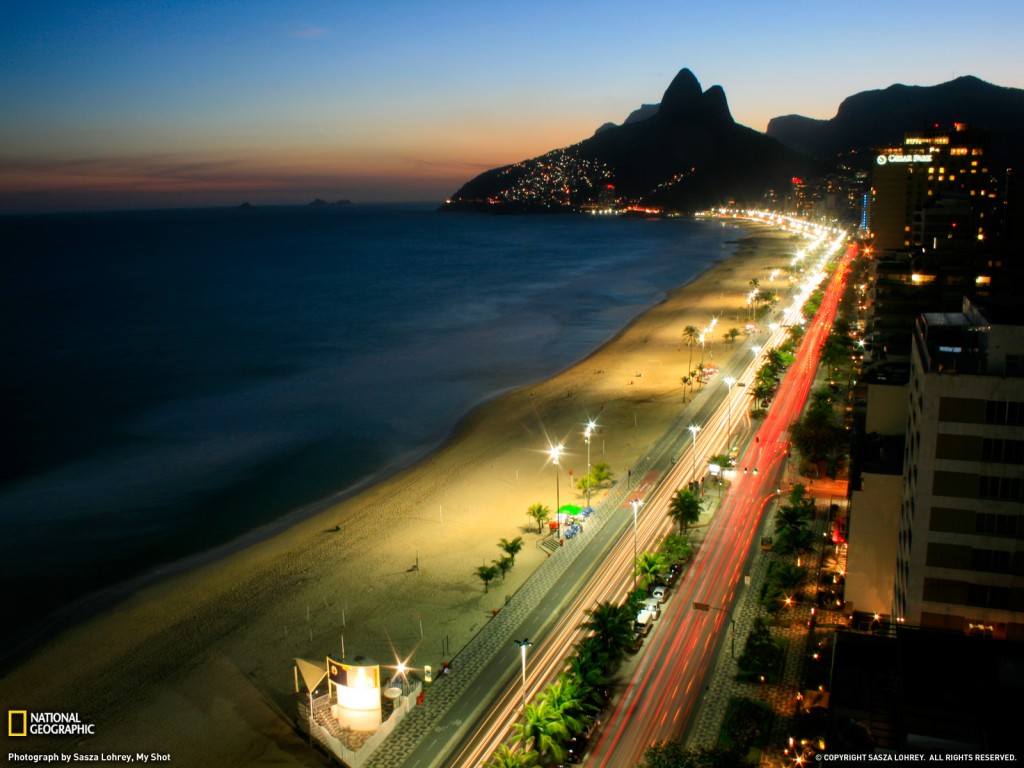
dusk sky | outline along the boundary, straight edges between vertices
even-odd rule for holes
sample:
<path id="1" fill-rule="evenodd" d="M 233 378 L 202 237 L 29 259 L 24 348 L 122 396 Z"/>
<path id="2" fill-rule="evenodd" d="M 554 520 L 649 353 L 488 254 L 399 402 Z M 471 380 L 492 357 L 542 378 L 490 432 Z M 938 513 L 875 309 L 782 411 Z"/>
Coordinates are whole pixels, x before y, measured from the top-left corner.
<path id="1" fill-rule="evenodd" d="M 346 197 L 358 202 L 443 199 L 479 172 L 585 139 L 604 121 L 620 122 L 641 103 L 656 103 L 679 68 L 690 67 L 703 86 L 722 85 L 736 121 L 763 131 L 770 117 L 790 113 L 831 118 L 844 96 L 893 84 L 933 85 L 968 73 L 1002 86 L 1024 87 L 1024 4 L 1017 0 L 865 2 L 621 2 L 488 2 L 357 2 L 353 0 L 209 2 L 88 2 L 6 3 L 0 42 L 0 211 L 290 203 Z"/>

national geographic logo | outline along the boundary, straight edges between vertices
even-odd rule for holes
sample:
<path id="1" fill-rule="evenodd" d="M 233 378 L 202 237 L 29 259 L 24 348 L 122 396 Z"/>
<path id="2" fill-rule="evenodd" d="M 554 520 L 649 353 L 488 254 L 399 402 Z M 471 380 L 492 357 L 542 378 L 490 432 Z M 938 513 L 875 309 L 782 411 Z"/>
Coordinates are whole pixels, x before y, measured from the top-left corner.
<path id="1" fill-rule="evenodd" d="M 56 735 L 78 736 L 85 735 L 95 735 L 95 724 L 82 722 L 78 713 L 64 712 L 29 712 L 25 710 L 8 710 L 8 737 L 23 737 L 31 735 L 49 736 Z"/>

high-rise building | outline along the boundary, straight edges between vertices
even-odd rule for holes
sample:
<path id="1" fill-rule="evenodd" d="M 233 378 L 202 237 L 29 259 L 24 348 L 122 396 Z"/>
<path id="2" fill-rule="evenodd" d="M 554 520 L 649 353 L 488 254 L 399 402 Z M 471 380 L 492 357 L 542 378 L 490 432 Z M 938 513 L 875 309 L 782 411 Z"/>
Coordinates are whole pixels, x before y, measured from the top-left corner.
<path id="1" fill-rule="evenodd" d="M 911 370 L 893 616 L 898 622 L 1024 641 L 1024 319 L 1024 302 L 1016 298 L 1006 301 L 992 300 L 984 309 L 965 298 L 962 313 L 923 313 L 916 324 L 911 355 Z"/>
<path id="2" fill-rule="evenodd" d="M 901 146 L 881 148 L 878 152 L 873 172 L 868 226 L 877 250 L 940 250 L 972 248 L 995 233 L 998 226 L 999 199 L 999 183 L 988 167 L 989 135 L 959 123 L 949 128 L 907 133 Z"/>

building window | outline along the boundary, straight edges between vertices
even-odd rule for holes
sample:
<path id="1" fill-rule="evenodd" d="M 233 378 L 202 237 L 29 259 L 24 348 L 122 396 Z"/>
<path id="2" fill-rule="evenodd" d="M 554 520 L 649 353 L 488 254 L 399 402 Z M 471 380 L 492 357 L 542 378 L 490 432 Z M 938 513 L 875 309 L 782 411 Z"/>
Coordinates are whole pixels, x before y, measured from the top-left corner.
<path id="1" fill-rule="evenodd" d="M 976 534 L 1009 537 L 1016 537 L 1018 530 L 1018 520 L 1017 516 L 985 513 L 977 513 L 975 519 L 975 530 Z"/>
<path id="2" fill-rule="evenodd" d="M 1009 573 L 1010 569 L 1010 553 L 1005 551 L 997 550 L 973 549 L 971 552 L 970 570 L 992 573 L 1003 574 Z"/>
<path id="3" fill-rule="evenodd" d="M 1011 478 L 987 476 L 982 475 L 978 477 L 979 485 L 978 496 L 982 498 L 1006 501 L 1017 501 L 1024 500 L 1022 493 L 1022 480 L 1018 478 Z"/>
<path id="4" fill-rule="evenodd" d="M 1016 440 L 989 438 L 983 438 L 982 443 L 982 459 L 986 461 L 1018 465 L 1024 464 L 1024 441 Z"/>

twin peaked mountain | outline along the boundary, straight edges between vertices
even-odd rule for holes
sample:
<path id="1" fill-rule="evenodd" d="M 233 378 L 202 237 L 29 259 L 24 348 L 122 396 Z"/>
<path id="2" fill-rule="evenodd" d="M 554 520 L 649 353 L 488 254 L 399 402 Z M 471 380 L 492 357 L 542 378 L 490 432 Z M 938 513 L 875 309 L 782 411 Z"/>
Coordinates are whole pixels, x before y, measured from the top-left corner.
<path id="1" fill-rule="evenodd" d="M 487 171 L 469 182 L 450 198 L 447 208 L 486 208 L 490 210 L 578 210 L 609 205 L 646 207 L 667 210 L 690 210 L 733 200 L 760 201 L 768 189 L 786 189 L 794 176 L 821 175 L 824 166 L 733 120 L 723 89 L 716 85 L 704 92 L 691 70 L 682 69 L 672 81 L 656 111 L 649 107 L 620 126 L 604 126 L 591 138 L 527 161 Z M 644 112 L 655 112 L 644 119 Z"/>
<path id="2" fill-rule="evenodd" d="M 928 87 L 897 85 L 848 97 L 831 120 L 814 120 L 794 115 L 772 119 L 765 135 L 733 121 L 723 89 L 716 85 L 704 91 L 691 71 L 683 68 L 668 87 L 660 105 L 643 105 L 620 126 L 606 124 L 592 138 L 532 159 L 488 171 L 471 180 L 453 195 L 445 208 L 502 211 L 567 211 L 609 207 L 691 211 L 731 202 L 760 204 L 773 195 L 783 196 L 791 187 L 792 178 L 818 179 L 838 171 L 844 175 L 869 167 L 873 148 L 902 141 L 904 133 L 940 123 L 966 122 L 992 132 L 992 157 L 1004 167 L 1024 165 L 1024 149 L 1016 141 L 1024 127 L 1024 90 L 996 86 L 970 76 Z"/>

